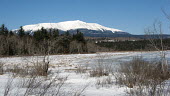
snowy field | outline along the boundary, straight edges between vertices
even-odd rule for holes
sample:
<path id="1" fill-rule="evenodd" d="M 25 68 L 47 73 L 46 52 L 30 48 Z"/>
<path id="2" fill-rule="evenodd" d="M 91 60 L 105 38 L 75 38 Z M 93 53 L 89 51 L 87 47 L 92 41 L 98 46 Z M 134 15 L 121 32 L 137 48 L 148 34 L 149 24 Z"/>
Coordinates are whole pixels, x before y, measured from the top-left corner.
<path id="1" fill-rule="evenodd" d="M 125 86 L 120 86 L 115 84 L 115 81 L 114 76 L 110 76 L 112 82 L 109 84 L 102 85 L 98 84 L 98 81 L 102 80 L 108 76 L 96 77 L 90 77 L 88 71 L 98 64 L 101 63 L 107 65 L 109 65 L 113 70 L 115 73 L 117 68 L 120 63 L 128 61 L 132 59 L 136 56 L 141 57 L 147 60 L 158 60 L 156 59 L 160 56 L 160 52 L 115 52 L 111 53 L 106 53 L 86 54 L 80 54 L 60 55 L 51 55 L 49 56 L 50 66 L 49 65 L 50 74 L 46 77 L 47 81 L 50 78 L 54 78 L 55 73 L 60 75 L 60 77 L 67 77 L 67 79 L 64 83 L 60 90 L 64 94 L 62 95 L 71 96 L 74 94 L 75 96 L 79 96 L 79 92 L 81 96 L 125 96 L 127 91 L 129 88 Z M 0 75 L 0 96 L 4 96 L 5 89 L 9 84 L 10 78 L 14 78 L 12 82 L 13 83 L 10 83 L 11 87 L 9 96 L 23 96 L 25 90 L 24 88 L 20 88 L 16 85 L 21 82 L 22 77 L 17 77 L 16 75 L 15 79 L 10 73 L 6 73 L 2 75 Z M 27 57 L 10 57 L 0 58 L 0 62 L 4 62 L 4 66 L 10 67 L 9 66 L 17 65 L 24 66 L 30 64 L 31 66 L 32 62 L 34 62 L 38 60 L 42 60 L 43 56 L 33 56 L 35 57 L 29 56 L 25 56 Z M 74 72 L 81 66 L 85 67 L 87 68 L 87 72 L 83 73 Z M 170 51 L 166 51 L 166 57 L 169 61 L 170 59 Z M 34 94 L 33 94 L 32 96 L 38 96 Z M 46 94 L 46 96 L 52 96 L 47 94 Z M 26 78 L 28 77 L 23 77 Z"/>

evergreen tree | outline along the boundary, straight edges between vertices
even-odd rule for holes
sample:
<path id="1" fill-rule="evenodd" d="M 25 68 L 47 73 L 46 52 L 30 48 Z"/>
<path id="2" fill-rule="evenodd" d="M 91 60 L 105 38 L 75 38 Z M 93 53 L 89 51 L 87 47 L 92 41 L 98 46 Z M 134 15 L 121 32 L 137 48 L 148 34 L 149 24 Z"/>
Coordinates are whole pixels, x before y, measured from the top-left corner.
<path id="1" fill-rule="evenodd" d="M 53 34 L 53 38 L 55 38 L 56 39 L 59 35 L 59 30 L 57 29 L 53 29 L 52 34 Z"/>
<path id="2" fill-rule="evenodd" d="M 10 36 L 14 35 L 14 34 L 11 30 L 9 33 Z"/>
<path id="3" fill-rule="evenodd" d="M 70 36 L 70 35 L 69 31 L 66 31 L 64 35 L 66 36 Z"/>
<path id="4" fill-rule="evenodd" d="M 6 27 L 4 32 L 5 36 L 7 36 L 9 33 L 8 29 Z"/>
<path id="5" fill-rule="evenodd" d="M 2 24 L 0 28 L 0 35 L 4 35 L 4 24 Z"/>
<path id="6" fill-rule="evenodd" d="M 49 29 L 49 32 L 48 32 L 50 40 L 53 36 L 53 31 L 52 33 L 53 29 Z"/>
<path id="7" fill-rule="evenodd" d="M 48 39 L 52 38 L 52 29 L 49 30 L 49 32 L 45 29 L 42 27 L 41 30 L 39 30 L 35 32 L 34 31 L 33 37 L 38 41 L 44 40 L 48 40 Z"/>
<path id="8" fill-rule="evenodd" d="M 43 39 L 49 39 L 49 35 L 46 29 L 45 30 L 43 26 L 41 29 L 41 34 Z"/>
<path id="9" fill-rule="evenodd" d="M 76 34 L 73 34 L 73 40 L 75 40 L 79 42 L 85 43 L 85 41 L 83 33 L 81 33 L 78 29 Z"/>
<path id="10" fill-rule="evenodd" d="M 6 28 L 4 24 L 2 24 L 0 28 L 0 35 L 4 35 L 7 36 L 8 35 L 8 31 L 7 26 Z"/>
<path id="11" fill-rule="evenodd" d="M 35 39 L 35 40 L 39 41 L 43 40 L 43 36 L 41 32 L 41 30 L 37 30 L 39 31 L 34 32 L 33 36 Z"/>
<path id="12" fill-rule="evenodd" d="M 25 32 L 22 26 L 21 26 L 19 30 L 18 29 L 18 33 L 19 37 L 23 37 L 25 34 Z"/>
<path id="13" fill-rule="evenodd" d="M 58 41 L 58 45 L 61 47 L 60 52 L 61 53 L 69 53 L 70 52 L 69 48 L 71 40 L 71 36 L 70 36 L 63 35 L 59 37 L 57 41 Z"/>

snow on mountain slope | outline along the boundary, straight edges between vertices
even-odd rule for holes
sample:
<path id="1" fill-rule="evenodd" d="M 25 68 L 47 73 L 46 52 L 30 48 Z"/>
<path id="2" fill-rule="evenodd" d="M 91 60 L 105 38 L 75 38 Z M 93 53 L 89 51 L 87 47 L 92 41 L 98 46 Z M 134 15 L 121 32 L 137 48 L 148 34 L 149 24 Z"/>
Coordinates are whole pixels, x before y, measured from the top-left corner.
<path id="1" fill-rule="evenodd" d="M 49 28 L 58 29 L 64 31 L 78 29 L 82 29 L 97 30 L 102 31 L 102 32 L 106 30 L 108 31 L 112 31 L 113 33 L 116 32 L 122 32 L 122 31 L 117 29 L 105 27 L 101 25 L 94 23 L 88 23 L 78 20 L 74 20 L 76 21 L 68 21 L 56 23 L 42 23 L 31 25 L 22 26 L 24 27 L 22 28 L 26 31 L 30 31 L 32 32 L 37 31 L 37 30 L 42 28 L 43 27 L 46 29 L 51 29 Z"/>

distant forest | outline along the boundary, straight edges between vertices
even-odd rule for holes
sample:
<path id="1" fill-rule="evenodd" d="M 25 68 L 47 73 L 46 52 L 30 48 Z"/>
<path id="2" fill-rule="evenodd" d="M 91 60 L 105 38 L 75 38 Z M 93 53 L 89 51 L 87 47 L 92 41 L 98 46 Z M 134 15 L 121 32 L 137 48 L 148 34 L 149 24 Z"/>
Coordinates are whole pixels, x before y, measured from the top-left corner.
<path id="1" fill-rule="evenodd" d="M 156 51 L 155 47 L 152 45 L 150 41 L 151 40 L 139 40 L 137 41 L 127 41 L 111 42 L 102 42 L 96 43 L 98 46 L 103 47 L 109 48 L 110 50 L 119 51 Z M 163 44 L 164 51 L 165 50 L 170 50 L 170 38 L 166 39 L 164 39 L 162 40 Z M 162 46 L 161 47 L 160 39 L 151 39 L 155 41 L 153 42 L 156 42 L 156 45 L 154 46 L 157 46 L 160 50 Z"/>
<path id="2" fill-rule="evenodd" d="M 15 34 L 13 31 L 9 31 L 7 27 L 3 24 L 0 27 L 0 56 L 4 56 L 23 55 L 38 55 L 57 54 L 65 54 L 84 53 L 102 52 L 117 51 L 144 51 L 155 50 L 155 49 L 151 44 L 149 40 L 129 41 L 109 42 L 101 42 L 95 43 L 95 40 L 91 41 L 87 40 L 85 40 L 83 33 L 81 33 L 78 29 L 76 33 L 77 34 L 70 34 L 67 30 L 64 34 L 59 34 L 59 30 L 55 29 L 48 29 L 41 28 L 40 30 L 36 31 L 32 34 L 25 32 L 21 25 L 19 30 Z M 170 39 L 163 39 L 163 44 L 167 46 L 164 46 L 165 51 L 170 49 Z M 161 47 L 159 44 L 160 40 L 156 40 L 154 39 L 155 42 L 158 42 L 156 46 Z"/>

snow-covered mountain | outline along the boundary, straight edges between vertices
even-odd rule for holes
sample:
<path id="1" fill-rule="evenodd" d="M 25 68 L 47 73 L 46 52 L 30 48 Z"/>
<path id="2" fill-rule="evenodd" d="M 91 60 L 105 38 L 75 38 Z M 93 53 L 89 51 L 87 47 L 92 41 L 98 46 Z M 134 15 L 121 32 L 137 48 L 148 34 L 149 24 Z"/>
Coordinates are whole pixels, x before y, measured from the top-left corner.
<path id="1" fill-rule="evenodd" d="M 94 36 L 92 37 L 98 36 L 96 37 L 103 36 L 107 36 L 105 35 L 109 36 L 115 34 L 130 34 L 126 32 L 122 32 L 124 31 L 118 29 L 110 28 L 100 25 L 96 23 L 88 23 L 78 20 L 74 20 L 76 21 L 68 21 L 56 23 L 42 23 L 30 25 L 23 26 L 23 28 L 26 32 L 30 32 L 31 34 L 36 31 L 42 28 L 42 27 L 46 29 L 59 29 L 61 32 L 68 31 L 72 33 L 73 33 L 78 29 L 86 35 L 84 36 Z M 15 30 L 16 32 L 18 31 L 16 30 Z"/>
<path id="2" fill-rule="evenodd" d="M 37 31 L 37 30 L 42 28 L 43 27 L 46 29 L 55 28 L 53 29 L 58 29 L 64 31 L 78 29 L 83 29 L 96 30 L 104 31 L 106 30 L 114 32 L 112 33 L 117 32 L 122 31 L 117 29 L 105 27 L 101 25 L 94 23 L 88 23 L 78 20 L 74 20 L 76 21 L 68 21 L 56 23 L 41 23 L 32 25 L 28 25 L 24 26 L 23 27 L 25 31 Z"/>

